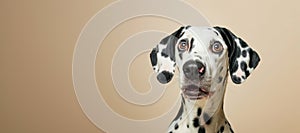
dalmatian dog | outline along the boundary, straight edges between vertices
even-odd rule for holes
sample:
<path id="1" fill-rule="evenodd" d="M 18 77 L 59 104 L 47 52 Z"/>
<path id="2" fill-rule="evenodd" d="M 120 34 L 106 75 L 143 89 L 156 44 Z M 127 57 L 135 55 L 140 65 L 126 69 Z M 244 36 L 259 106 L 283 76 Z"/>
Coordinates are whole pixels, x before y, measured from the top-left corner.
<path id="1" fill-rule="evenodd" d="M 223 107 L 224 95 L 227 83 L 229 73 L 232 80 L 235 84 L 240 84 L 246 80 L 250 74 L 257 66 L 260 60 L 259 56 L 245 41 L 238 37 L 229 30 L 222 27 L 202 27 L 186 26 L 180 28 L 170 35 L 162 39 L 158 45 L 154 48 L 150 54 L 151 63 L 155 72 L 157 72 L 157 80 L 163 84 L 169 83 L 174 76 L 176 68 L 179 72 L 179 81 L 181 96 L 182 97 L 180 110 L 175 118 L 171 123 L 168 130 L 169 133 L 234 133 L 224 114 Z"/>

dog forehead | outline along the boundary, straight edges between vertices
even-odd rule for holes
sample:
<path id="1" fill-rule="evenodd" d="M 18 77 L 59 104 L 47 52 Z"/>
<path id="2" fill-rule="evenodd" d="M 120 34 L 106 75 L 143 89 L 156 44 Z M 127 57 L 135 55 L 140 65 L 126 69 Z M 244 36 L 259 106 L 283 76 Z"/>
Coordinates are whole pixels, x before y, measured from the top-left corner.
<path id="1" fill-rule="evenodd" d="M 220 40 L 221 38 L 218 34 L 218 32 L 214 29 L 210 27 L 192 27 L 194 26 L 190 27 L 184 31 L 183 30 L 183 34 L 179 40 L 188 38 L 189 39 L 193 39 L 196 43 L 196 45 L 203 45 L 207 46 L 208 45 L 214 40 Z"/>
<path id="2" fill-rule="evenodd" d="M 219 38 L 218 34 L 213 28 L 209 27 L 192 27 L 188 29 L 187 28 L 186 34 L 187 32 L 187 36 L 192 37 L 196 40 L 201 41 L 201 42 L 206 44 L 212 40 L 213 39 L 217 39 Z"/>

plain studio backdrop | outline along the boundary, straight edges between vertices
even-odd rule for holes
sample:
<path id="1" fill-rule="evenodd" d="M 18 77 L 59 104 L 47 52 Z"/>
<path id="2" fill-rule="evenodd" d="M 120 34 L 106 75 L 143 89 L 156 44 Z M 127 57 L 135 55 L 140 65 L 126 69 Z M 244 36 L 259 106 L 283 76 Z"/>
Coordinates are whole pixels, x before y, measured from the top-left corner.
<path id="1" fill-rule="evenodd" d="M 65 133 L 69 132 L 76 133 L 102 133 L 84 114 L 77 100 L 72 83 L 72 65 L 73 51 L 78 37 L 82 29 L 91 17 L 113 1 L 107 0 L 98 1 L 94 0 L 54 0 L 36 1 L 32 0 L 22 1 L 3 0 L 0 5 L 0 122 L 0 133 Z M 186 2 L 194 7 L 208 19 L 211 25 L 223 25 L 245 40 L 252 47 L 257 50 L 262 60 L 258 67 L 243 85 L 235 85 L 230 81 L 228 85 L 225 100 L 225 113 L 237 133 L 269 133 L 293 133 L 300 132 L 299 120 L 300 116 L 299 96 L 300 92 L 299 85 L 300 30 L 299 26 L 300 22 L 300 2 L 296 0 L 288 0 L 284 1 L 276 0 L 229 0 L 223 1 L 201 0 L 187 0 Z M 97 69 L 109 67 L 102 63 L 112 61 L 112 54 L 120 43 L 130 35 L 140 31 L 155 29 L 170 32 L 178 28 L 178 24 L 166 19 L 153 17 L 140 17 L 123 23 L 114 29 L 104 41 L 102 45 L 105 50 L 98 53 L 96 62 L 96 73 L 97 83 L 109 89 L 102 90 L 104 98 L 113 110 L 124 116 L 134 119 L 149 119 L 164 113 L 174 104 L 174 96 L 178 95 L 178 89 L 171 88 L 177 85 L 176 80 L 172 81 L 161 101 L 153 105 L 145 107 L 136 107 L 125 102 L 113 91 L 110 77 L 105 74 L 106 69 Z M 129 78 L 138 92 L 147 92 L 149 84 L 145 79 L 153 72 L 149 63 L 148 54 L 146 53 L 134 60 L 129 71 Z"/>

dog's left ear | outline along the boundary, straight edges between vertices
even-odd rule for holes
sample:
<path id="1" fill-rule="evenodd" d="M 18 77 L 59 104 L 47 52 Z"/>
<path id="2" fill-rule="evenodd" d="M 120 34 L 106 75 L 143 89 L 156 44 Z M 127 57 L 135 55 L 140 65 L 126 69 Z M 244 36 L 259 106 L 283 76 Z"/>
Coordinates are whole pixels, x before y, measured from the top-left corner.
<path id="1" fill-rule="evenodd" d="M 228 47 L 229 65 L 229 69 L 232 81 L 237 84 L 239 84 L 245 81 L 250 74 L 257 66 L 260 61 L 260 58 L 258 54 L 251 48 L 248 45 L 245 41 L 240 38 L 236 36 L 230 31 L 228 29 L 220 27 L 214 27 L 221 35 L 224 41 Z"/>
<path id="2" fill-rule="evenodd" d="M 150 58 L 152 66 L 154 70 L 154 71 L 158 73 L 157 78 L 158 81 L 163 84 L 170 82 L 174 75 L 175 71 L 176 62 L 175 61 L 175 45 L 178 39 L 183 34 L 181 33 L 184 28 L 183 26 L 176 31 L 170 35 L 162 39 L 159 44 L 157 44 L 155 48 L 153 48 L 150 54 Z"/>

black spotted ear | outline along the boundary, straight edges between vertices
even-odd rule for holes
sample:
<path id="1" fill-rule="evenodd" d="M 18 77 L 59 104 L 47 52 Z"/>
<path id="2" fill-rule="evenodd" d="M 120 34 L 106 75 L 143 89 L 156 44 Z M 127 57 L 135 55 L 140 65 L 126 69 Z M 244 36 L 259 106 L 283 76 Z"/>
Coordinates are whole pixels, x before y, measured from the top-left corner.
<path id="1" fill-rule="evenodd" d="M 245 81 L 250 74 L 257 66 L 260 61 L 260 58 L 258 54 L 251 48 L 248 45 L 245 41 L 240 38 L 235 36 L 232 32 L 225 28 L 219 27 L 214 27 L 221 35 L 223 39 L 228 47 L 229 65 L 229 69 L 232 81 L 237 84 L 239 84 Z"/>
<path id="2" fill-rule="evenodd" d="M 154 71 L 158 73 L 157 78 L 158 81 L 163 84 L 170 82 L 174 75 L 175 71 L 176 62 L 175 61 L 175 45 L 178 39 L 182 34 L 181 33 L 184 28 L 185 27 L 182 27 L 175 32 L 161 40 L 159 44 L 154 48 L 152 50 L 150 54 L 151 63 L 153 67 Z"/>

